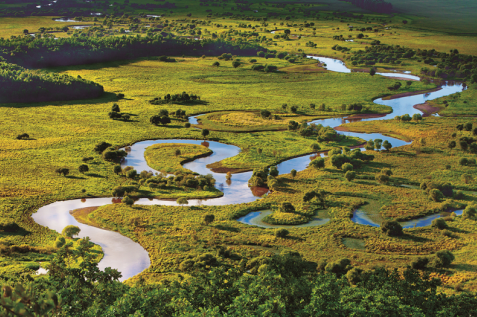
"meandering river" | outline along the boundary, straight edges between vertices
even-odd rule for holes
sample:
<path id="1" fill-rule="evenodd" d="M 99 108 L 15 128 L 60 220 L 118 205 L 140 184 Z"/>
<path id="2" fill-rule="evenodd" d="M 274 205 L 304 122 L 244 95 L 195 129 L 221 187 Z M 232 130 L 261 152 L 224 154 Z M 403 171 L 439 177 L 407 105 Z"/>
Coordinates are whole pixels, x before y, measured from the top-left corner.
<path id="1" fill-rule="evenodd" d="M 122 281 L 141 272 L 149 267 L 150 261 L 147 251 L 134 241 L 116 232 L 94 227 L 79 223 L 69 212 L 76 209 L 97 206 L 101 206 L 113 203 L 113 198 L 88 198 L 65 201 L 59 201 L 42 207 L 31 216 L 39 224 L 60 232 L 66 225 L 77 225 L 81 230 L 79 237 L 88 237 L 103 248 L 104 257 L 98 265 L 102 269 L 109 267 L 117 269 L 122 273 Z M 223 192 L 223 196 L 218 198 L 189 200 L 189 205 L 225 205 L 251 202 L 260 198 L 255 196 L 248 186 L 248 181 L 253 173 L 249 172 L 232 175 L 232 183 L 227 184 L 224 174 L 211 172 L 205 165 L 238 155 L 240 151 L 238 147 L 217 142 L 208 141 L 206 145 L 213 151 L 212 155 L 197 159 L 184 165 L 184 167 L 200 174 L 212 174 L 217 182 L 215 186 Z M 397 115 L 421 113 L 412 106 L 434 99 L 462 91 L 466 88 L 461 84 L 443 85 L 440 90 L 428 93 L 386 100 L 380 99 L 374 101 L 379 104 L 390 106 L 394 112 L 378 118 L 367 118 L 359 120 L 383 120 L 392 118 Z M 177 143 L 202 144 L 204 141 L 194 140 L 172 139 L 168 140 L 156 140 L 139 142 L 131 146 L 131 150 L 122 165 L 134 167 L 138 171 L 155 171 L 147 165 L 144 156 L 144 151 L 148 146 L 161 143 Z M 310 154 L 288 160 L 276 165 L 280 174 L 287 174 L 293 169 L 300 171 L 306 168 L 312 156 L 317 154 Z M 358 137 L 366 140 L 379 138 L 383 140 L 387 140 L 395 147 L 410 143 L 398 139 L 375 133 L 371 134 L 347 132 L 339 132 L 345 135 Z M 348 73 L 352 72 L 341 61 L 329 58 L 319 57 L 312 57 L 327 65 L 327 70 Z M 260 221 L 269 211 L 251 213 L 239 219 L 240 222 L 267 227 L 273 227 Z M 315 120 L 311 122 L 334 128 L 344 123 L 358 119 L 352 117 Z M 141 198 L 135 204 L 146 205 L 177 205 L 175 201 Z M 370 221 L 364 213 L 356 212 L 353 221 L 363 224 L 379 225 Z M 383 76 L 405 78 L 420 80 L 417 76 L 395 72 L 391 73 L 377 73 Z M 300 226 L 313 226 L 325 224 L 329 219 L 324 216 L 320 218 L 316 216 L 311 223 Z M 431 222 L 427 218 L 408 225 L 427 225 Z M 197 124 L 197 116 L 188 119 L 193 124 Z"/>

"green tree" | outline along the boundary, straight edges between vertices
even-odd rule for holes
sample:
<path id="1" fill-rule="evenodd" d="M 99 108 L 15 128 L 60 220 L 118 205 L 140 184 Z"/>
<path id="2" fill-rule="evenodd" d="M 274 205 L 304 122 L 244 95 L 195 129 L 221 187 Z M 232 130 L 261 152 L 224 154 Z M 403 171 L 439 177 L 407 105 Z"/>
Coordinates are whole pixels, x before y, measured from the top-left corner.
<path id="1" fill-rule="evenodd" d="M 463 213 L 463 217 L 467 219 L 475 219 L 475 218 L 477 214 L 477 209 L 475 207 L 471 206 L 467 206 L 464 210 Z"/>
<path id="2" fill-rule="evenodd" d="M 312 167 L 316 169 L 320 169 L 325 167 L 325 162 L 324 158 L 320 157 L 311 161 L 309 165 Z"/>
<path id="3" fill-rule="evenodd" d="M 78 235 L 80 231 L 80 228 L 76 226 L 72 225 L 67 225 L 62 231 L 62 235 L 68 238 L 72 239 L 73 237 Z"/>
<path id="4" fill-rule="evenodd" d="M 431 265 L 438 268 L 442 268 L 449 267 L 454 260 L 455 258 L 453 254 L 450 251 L 446 250 L 442 250 L 437 252 L 436 253 L 435 258 L 431 261 Z"/>
<path id="5" fill-rule="evenodd" d="M 276 166 L 272 166 L 270 169 L 269 174 L 270 176 L 277 177 L 279 174 L 279 172 Z"/>
<path id="6" fill-rule="evenodd" d="M 389 151 L 392 147 L 392 146 L 390 142 L 387 141 L 389 140 L 385 140 L 382 145 L 386 150 L 386 151 L 390 152 Z"/>
<path id="7" fill-rule="evenodd" d="M 177 199 L 176 202 L 179 205 L 184 206 L 182 205 L 186 205 L 188 204 L 188 200 L 185 197 L 181 197 Z"/>
<path id="8" fill-rule="evenodd" d="M 378 151 L 379 150 L 380 150 L 383 143 L 382 139 L 375 139 L 374 142 L 374 149 Z"/>
<path id="9" fill-rule="evenodd" d="M 78 169 L 80 173 L 84 174 L 84 173 L 89 171 L 89 169 L 88 165 L 84 164 L 80 165 Z"/>
<path id="10" fill-rule="evenodd" d="M 181 155 L 181 153 L 180 149 L 176 149 L 175 152 L 175 156 L 177 156 Z"/>
<path id="11" fill-rule="evenodd" d="M 440 190 L 436 188 L 429 190 L 429 195 L 430 199 L 436 202 L 438 202 L 442 200 L 444 196 Z"/>
<path id="12" fill-rule="evenodd" d="M 353 165 L 349 163 L 346 163 L 342 165 L 342 171 L 346 173 L 346 172 L 354 170 L 353 169 Z"/>
<path id="13" fill-rule="evenodd" d="M 279 211 L 285 213 L 293 213 L 295 212 L 295 208 L 291 203 L 287 202 L 282 202 L 279 207 Z"/>
<path id="14" fill-rule="evenodd" d="M 57 248 L 61 248 L 64 244 L 65 246 L 66 241 L 64 237 L 62 236 L 58 236 L 55 241 L 54 246 Z"/>
<path id="15" fill-rule="evenodd" d="M 321 149 L 319 145 L 317 143 L 313 143 L 311 146 L 312 151 L 315 152 L 319 151 Z"/>
<path id="16" fill-rule="evenodd" d="M 391 220 L 385 220 L 381 225 L 381 229 L 383 233 L 389 236 L 399 236 L 403 235 L 403 231 L 402 227 L 397 221 Z"/>
<path id="17" fill-rule="evenodd" d="M 121 173 L 122 173 L 122 169 L 120 165 L 115 165 L 113 169 L 113 172 L 118 175 Z"/>
<path id="18" fill-rule="evenodd" d="M 353 171 L 347 171 L 345 174 L 345 178 L 350 182 L 356 178 L 356 173 Z"/>
<path id="19" fill-rule="evenodd" d="M 219 67 L 220 65 L 221 64 L 217 61 L 215 61 L 212 65 L 212 66 Z"/>
<path id="20" fill-rule="evenodd" d="M 298 172 L 294 169 L 293 168 L 290 172 L 291 175 L 294 179 L 295 177 L 297 173 Z"/>
<path id="21" fill-rule="evenodd" d="M 232 64 L 233 67 L 236 68 L 240 66 L 242 64 L 238 61 L 233 61 Z"/>
<path id="22" fill-rule="evenodd" d="M 215 220 L 215 216 L 212 214 L 207 214 L 209 215 L 205 215 L 204 218 L 204 222 L 207 226 L 208 225 L 214 221 Z"/>
<path id="23" fill-rule="evenodd" d="M 282 228 L 280 229 L 276 229 L 275 234 L 275 236 L 280 238 L 284 238 L 288 236 L 289 232 L 287 229 Z"/>
<path id="24" fill-rule="evenodd" d="M 413 115 L 412 118 L 414 121 L 419 122 L 422 120 L 422 115 L 418 113 L 417 113 Z"/>
<path id="25" fill-rule="evenodd" d="M 448 144 L 448 148 L 452 150 L 452 149 L 456 147 L 456 142 L 454 141 L 450 141 Z"/>
<path id="26" fill-rule="evenodd" d="M 201 133 L 205 140 L 207 137 L 210 133 L 208 129 L 202 129 Z"/>
<path id="27" fill-rule="evenodd" d="M 120 109 L 118 104 L 114 103 L 111 110 L 113 112 L 120 112 Z"/>
<path id="28" fill-rule="evenodd" d="M 449 228 L 448 227 L 447 222 L 442 218 L 437 218 L 431 221 L 431 227 L 436 228 L 441 230 Z"/>
<path id="29" fill-rule="evenodd" d="M 128 206 L 132 206 L 134 204 L 134 200 L 128 196 L 125 196 L 122 200 L 121 202 L 127 205 Z"/>
<path id="30" fill-rule="evenodd" d="M 373 76 L 376 74 L 376 70 L 373 66 L 369 71 L 369 73 L 372 77 Z"/>

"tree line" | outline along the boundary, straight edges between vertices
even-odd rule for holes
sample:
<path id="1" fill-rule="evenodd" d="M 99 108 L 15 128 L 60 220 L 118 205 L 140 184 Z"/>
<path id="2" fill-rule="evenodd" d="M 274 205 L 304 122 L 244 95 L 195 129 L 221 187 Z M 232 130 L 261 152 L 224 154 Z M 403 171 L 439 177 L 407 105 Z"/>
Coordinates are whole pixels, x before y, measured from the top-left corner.
<path id="1" fill-rule="evenodd" d="M 64 100 L 87 99 L 97 98 L 103 94 L 104 90 L 103 86 L 88 80 L 83 79 L 79 77 L 75 78 L 69 75 L 28 70 L 18 65 L 4 62 L 0 62 L 0 102 L 4 103 L 17 102 L 40 102 Z"/>
<path id="2" fill-rule="evenodd" d="M 116 269 L 107 268 L 102 272 L 93 260 L 92 243 L 86 238 L 78 241 L 78 246 L 74 247 L 70 237 L 65 232 L 66 238 L 59 243 L 60 247 L 49 267 L 49 278 L 29 279 L 2 275 L 2 283 L 9 283 L 4 286 L 0 311 L 5 314 L 22 309 L 23 315 L 88 316 L 256 316 L 260 315 L 283 316 L 417 316 L 425 317 L 464 316 L 477 314 L 477 297 L 472 293 L 463 292 L 452 296 L 437 290 L 442 281 L 429 277 L 429 272 L 434 269 L 427 266 L 428 260 L 419 258 L 410 262 L 410 266 L 402 272 L 380 268 L 365 270 L 353 266 L 352 260 L 345 258 L 317 263 L 306 261 L 298 252 L 284 251 L 270 257 L 258 256 L 249 260 L 223 246 L 214 251 L 200 254 L 181 263 L 181 270 L 190 274 L 186 279 L 181 276 L 167 278 L 161 284 L 149 285 L 140 279 L 134 286 L 118 282 L 121 275 Z M 453 261 L 453 254 L 444 250 L 437 253 L 435 263 L 445 268 Z M 224 259 L 229 259 L 238 265 L 225 264 Z"/>
<path id="3" fill-rule="evenodd" d="M 256 44 L 242 43 L 238 44 L 224 40 L 214 40 L 206 39 L 202 41 L 197 41 L 181 38 L 164 37 L 159 34 L 151 34 L 145 37 L 130 35 L 126 35 L 119 37 L 78 37 L 53 39 L 45 38 L 34 38 L 30 36 L 26 36 L 7 39 L 0 39 L 0 55 L 8 62 L 31 68 L 39 68 L 74 65 L 124 60 L 142 57 L 164 55 L 183 55 L 185 51 L 192 56 L 199 56 L 203 55 L 216 56 L 225 52 L 235 54 L 249 56 L 254 55 L 263 48 Z"/>

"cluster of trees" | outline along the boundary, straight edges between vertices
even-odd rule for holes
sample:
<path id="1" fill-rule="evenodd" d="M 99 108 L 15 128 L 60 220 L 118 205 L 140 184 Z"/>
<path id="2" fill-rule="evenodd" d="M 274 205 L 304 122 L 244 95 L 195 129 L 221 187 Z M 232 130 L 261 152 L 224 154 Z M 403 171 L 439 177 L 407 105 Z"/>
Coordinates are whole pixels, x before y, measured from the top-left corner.
<path id="1" fill-rule="evenodd" d="M 4 62 L 0 56 L 0 103 L 23 102 L 40 102 L 64 100 L 89 99 L 100 97 L 104 91 L 103 86 L 88 80 L 83 79 L 79 77 L 75 78 L 71 76 L 63 74 L 49 73 L 39 71 L 29 70 L 15 64 Z"/>
<path id="2" fill-rule="evenodd" d="M 126 113 L 121 114 L 120 111 L 119 105 L 115 103 L 115 105 L 114 103 L 111 110 L 108 114 L 109 117 L 114 120 L 114 119 L 118 119 L 126 121 L 129 121 L 130 117 L 130 115 Z"/>
<path id="3" fill-rule="evenodd" d="M 180 174 L 179 174 L 174 176 L 170 176 L 166 178 L 161 176 L 156 176 L 148 178 L 144 181 L 142 183 L 150 188 L 160 188 L 160 189 L 168 187 L 185 187 L 206 190 L 212 190 L 215 184 L 215 180 L 211 174 L 206 175 Z"/>
<path id="4" fill-rule="evenodd" d="M 477 145 L 476 141 L 473 137 L 467 136 L 461 136 L 458 140 L 458 144 L 455 140 L 451 140 L 448 144 L 448 148 L 452 149 L 456 147 L 457 143 L 462 151 L 477 154 Z M 463 131 L 472 132 L 473 136 L 477 136 L 477 128 L 473 128 L 473 123 L 469 122 L 465 124 L 460 124 L 455 127 L 459 131 Z M 462 158 L 460 164 L 463 165 L 468 165 L 469 161 L 465 158 Z M 458 133 L 454 133 L 451 137 L 456 137 Z"/>
<path id="5" fill-rule="evenodd" d="M 188 55 L 197 56 L 205 55 L 216 56 L 223 52 L 229 52 L 245 56 L 254 55 L 262 48 L 258 45 L 245 42 L 240 43 L 223 40 L 214 40 L 206 39 L 202 41 L 198 41 L 182 38 L 163 37 L 159 34 L 150 34 L 145 37 L 130 35 L 110 37 L 92 37 L 86 36 L 54 39 L 27 37 L 18 37 L 10 39 L 0 39 L 0 56 L 4 57 L 6 61 L 27 67 L 40 68 L 59 66 L 76 65 L 130 59 L 149 56 L 168 55 L 181 55 L 188 51 Z"/>
<path id="6" fill-rule="evenodd" d="M 277 71 L 278 67 L 273 65 L 267 65 L 269 64 L 264 65 L 258 64 L 254 64 L 251 69 L 255 71 L 262 71 L 267 73 L 269 72 L 273 72 Z"/>
<path id="7" fill-rule="evenodd" d="M 441 201 L 444 197 L 452 197 L 454 196 L 454 192 L 452 184 L 444 182 L 434 181 L 425 181 L 420 184 L 420 188 L 426 192 L 430 199 L 437 202 Z"/>
<path id="8" fill-rule="evenodd" d="M 201 100 L 200 96 L 193 94 L 189 94 L 185 92 L 180 93 L 182 94 L 166 94 L 162 100 L 161 97 L 157 97 L 152 100 L 149 101 L 150 104 L 157 105 L 168 104 L 172 103 L 177 104 L 192 104 L 196 103 Z"/>
<path id="9" fill-rule="evenodd" d="M 164 125 L 171 123 L 171 119 L 170 119 L 168 110 L 164 109 L 161 109 L 158 115 L 155 115 L 150 118 L 150 122 L 155 125 L 161 124 Z"/>
<path id="10" fill-rule="evenodd" d="M 317 124 L 312 124 L 308 125 L 308 123 L 304 122 L 300 124 L 292 120 L 290 120 L 288 124 L 288 130 L 293 131 L 298 131 L 301 136 L 305 137 L 316 136 L 318 142 L 323 142 L 334 141 L 339 140 L 341 136 L 339 135 L 337 131 L 332 128 L 327 126 L 325 128 L 322 124 L 315 125 Z"/>
<path id="11" fill-rule="evenodd" d="M 123 150 L 119 150 L 115 147 L 114 147 L 109 143 L 103 141 L 99 143 L 94 147 L 94 151 L 102 155 L 102 158 L 107 161 L 114 162 L 120 162 L 123 158 L 127 156 L 127 152 Z"/>
<path id="12" fill-rule="evenodd" d="M 16 139 L 19 140 L 29 140 L 30 138 L 29 134 L 27 133 L 24 133 L 17 135 Z"/>
<path id="13" fill-rule="evenodd" d="M 276 178 L 279 174 L 279 173 L 275 165 L 271 167 L 257 168 L 253 170 L 252 177 L 249 179 L 248 184 L 251 187 L 267 187 L 273 190 L 278 186 L 278 181 Z"/>
<path id="14" fill-rule="evenodd" d="M 365 146 L 365 149 L 369 151 L 374 151 L 372 150 L 380 151 L 382 146 L 386 151 L 388 151 L 392 148 L 392 144 L 389 141 L 385 140 L 384 139 L 384 143 L 382 139 L 376 139 L 372 140 L 368 140 Z"/>
<path id="15" fill-rule="evenodd" d="M 438 267 L 447 267 L 453 260 L 453 254 L 445 250 L 437 252 L 434 259 L 417 259 L 411 262 L 410 267 L 401 272 L 382 268 L 363 270 L 354 266 L 351 260 L 345 258 L 315 263 L 306 261 L 296 252 L 284 251 L 270 257 L 259 256 L 248 260 L 223 247 L 218 250 L 197 255 L 181 262 L 181 269 L 192 275 L 185 279 L 178 277 L 169 279 L 162 284 L 151 285 L 140 282 L 133 286 L 117 281 L 122 275 L 116 270 L 107 267 L 103 272 L 93 260 L 92 244 L 88 238 L 79 241 L 78 247 L 74 248 L 72 242 L 65 243 L 58 251 L 51 262 L 49 278 L 31 279 L 21 279 L 9 276 L 2 277 L 10 286 L 17 283 L 17 287 L 4 286 L 0 308 L 3 313 L 23 309 L 25 314 L 53 314 L 60 316 L 244 316 L 273 314 L 279 316 L 417 316 L 464 316 L 477 314 L 477 299 L 475 295 L 467 292 L 451 295 L 436 291 L 441 284 L 440 279 L 430 279 L 426 263 L 435 261 Z M 226 265 L 224 259 L 231 259 L 239 265 Z"/>
<path id="16" fill-rule="evenodd" d="M 397 116 L 393 118 L 397 121 L 404 122 L 409 122 L 412 120 L 419 122 L 423 120 L 423 118 L 421 114 L 417 113 L 412 116 L 412 118 L 409 114 L 405 114 L 401 116 Z"/>
<path id="17" fill-rule="evenodd" d="M 422 68 L 421 73 L 425 75 L 439 77 L 444 79 L 455 78 L 468 80 L 472 83 L 477 83 L 477 56 L 460 54 L 457 49 L 453 49 L 448 53 L 442 52 L 438 52 L 434 49 L 428 50 L 414 49 L 403 47 L 399 45 L 372 45 L 363 50 L 354 51 L 350 59 L 353 65 L 374 65 L 377 63 L 401 64 L 403 59 L 413 59 L 431 65 L 436 65 L 437 69 Z"/>

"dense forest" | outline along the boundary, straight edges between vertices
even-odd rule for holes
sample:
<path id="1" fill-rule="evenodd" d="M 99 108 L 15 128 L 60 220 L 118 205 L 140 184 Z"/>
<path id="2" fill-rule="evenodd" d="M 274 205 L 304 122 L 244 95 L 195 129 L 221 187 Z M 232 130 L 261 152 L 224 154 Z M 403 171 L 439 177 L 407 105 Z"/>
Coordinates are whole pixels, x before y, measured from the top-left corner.
<path id="1" fill-rule="evenodd" d="M 41 278 L 19 284 L 19 277 L 2 277 L 11 285 L 17 285 L 13 292 L 10 286 L 4 287 L 1 306 L 12 311 L 21 307 L 29 312 L 53 313 L 57 316 L 368 316 L 465 316 L 477 313 L 477 298 L 470 294 L 448 295 L 436 292 L 441 280 L 430 278 L 427 272 L 409 268 L 400 271 L 378 268 L 367 271 L 352 267 L 348 258 L 329 263 L 323 262 L 318 264 L 304 260 L 298 252 L 285 251 L 271 257 L 258 257 L 245 261 L 225 248 L 218 249 L 216 254 L 206 253 L 190 261 L 194 276 L 171 278 L 158 285 L 146 285 L 142 279 L 134 288 L 117 281 L 121 274 L 116 270 L 108 268 L 101 272 L 91 260 L 90 249 L 92 245 L 87 239 L 83 239 L 76 250 L 71 249 L 71 243 L 64 245 L 58 252 L 51 264 L 49 279 Z M 234 259 L 238 266 L 219 265 L 221 257 Z M 39 296 L 30 293 L 35 291 L 44 294 Z M 78 266 L 71 266 L 77 260 Z"/>
<path id="2" fill-rule="evenodd" d="M 64 74 L 50 73 L 29 70 L 17 65 L 4 62 L 0 62 L 0 102 L 4 103 L 17 102 L 37 102 L 96 98 L 102 95 L 104 91 L 103 86 L 88 80 L 80 78 L 75 78 Z"/>
<path id="3" fill-rule="evenodd" d="M 131 59 L 140 57 L 164 55 L 182 55 L 185 51 L 190 56 L 210 55 L 215 56 L 225 52 L 245 56 L 256 55 L 262 48 L 258 45 L 245 42 L 233 43 L 222 40 L 208 40 L 198 41 L 181 38 L 165 38 L 161 35 L 153 35 L 145 37 L 125 35 L 121 37 L 96 38 L 92 37 L 77 37 L 54 40 L 46 38 L 36 39 L 29 36 L 10 39 L 0 40 L 0 54 L 9 62 L 28 67 L 37 68 L 85 64 L 119 60 Z"/>
<path id="4" fill-rule="evenodd" d="M 448 53 L 443 52 L 439 52 L 434 49 L 426 50 L 408 48 L 397 45 L 374 45 L 366 47 L 365 51 L 361 50 L 355 51 L 350 58 L 354 66 L 359 65 L 373 65 L 380 63 L 401 64 L 404 59 L 414 59 L 436 68 L 431 67 L 429 68 L 424 67 L 421 72 L 426 75 L 436 77 L 440 77 L 444 79 L 453 78 L 468 79 L 472 82 L 477 82 L 477 56 L 461 54 L 456 49 L 452 50 Z M 340 50 L 340 46 L 334 46 L 333 49 Z"/>

